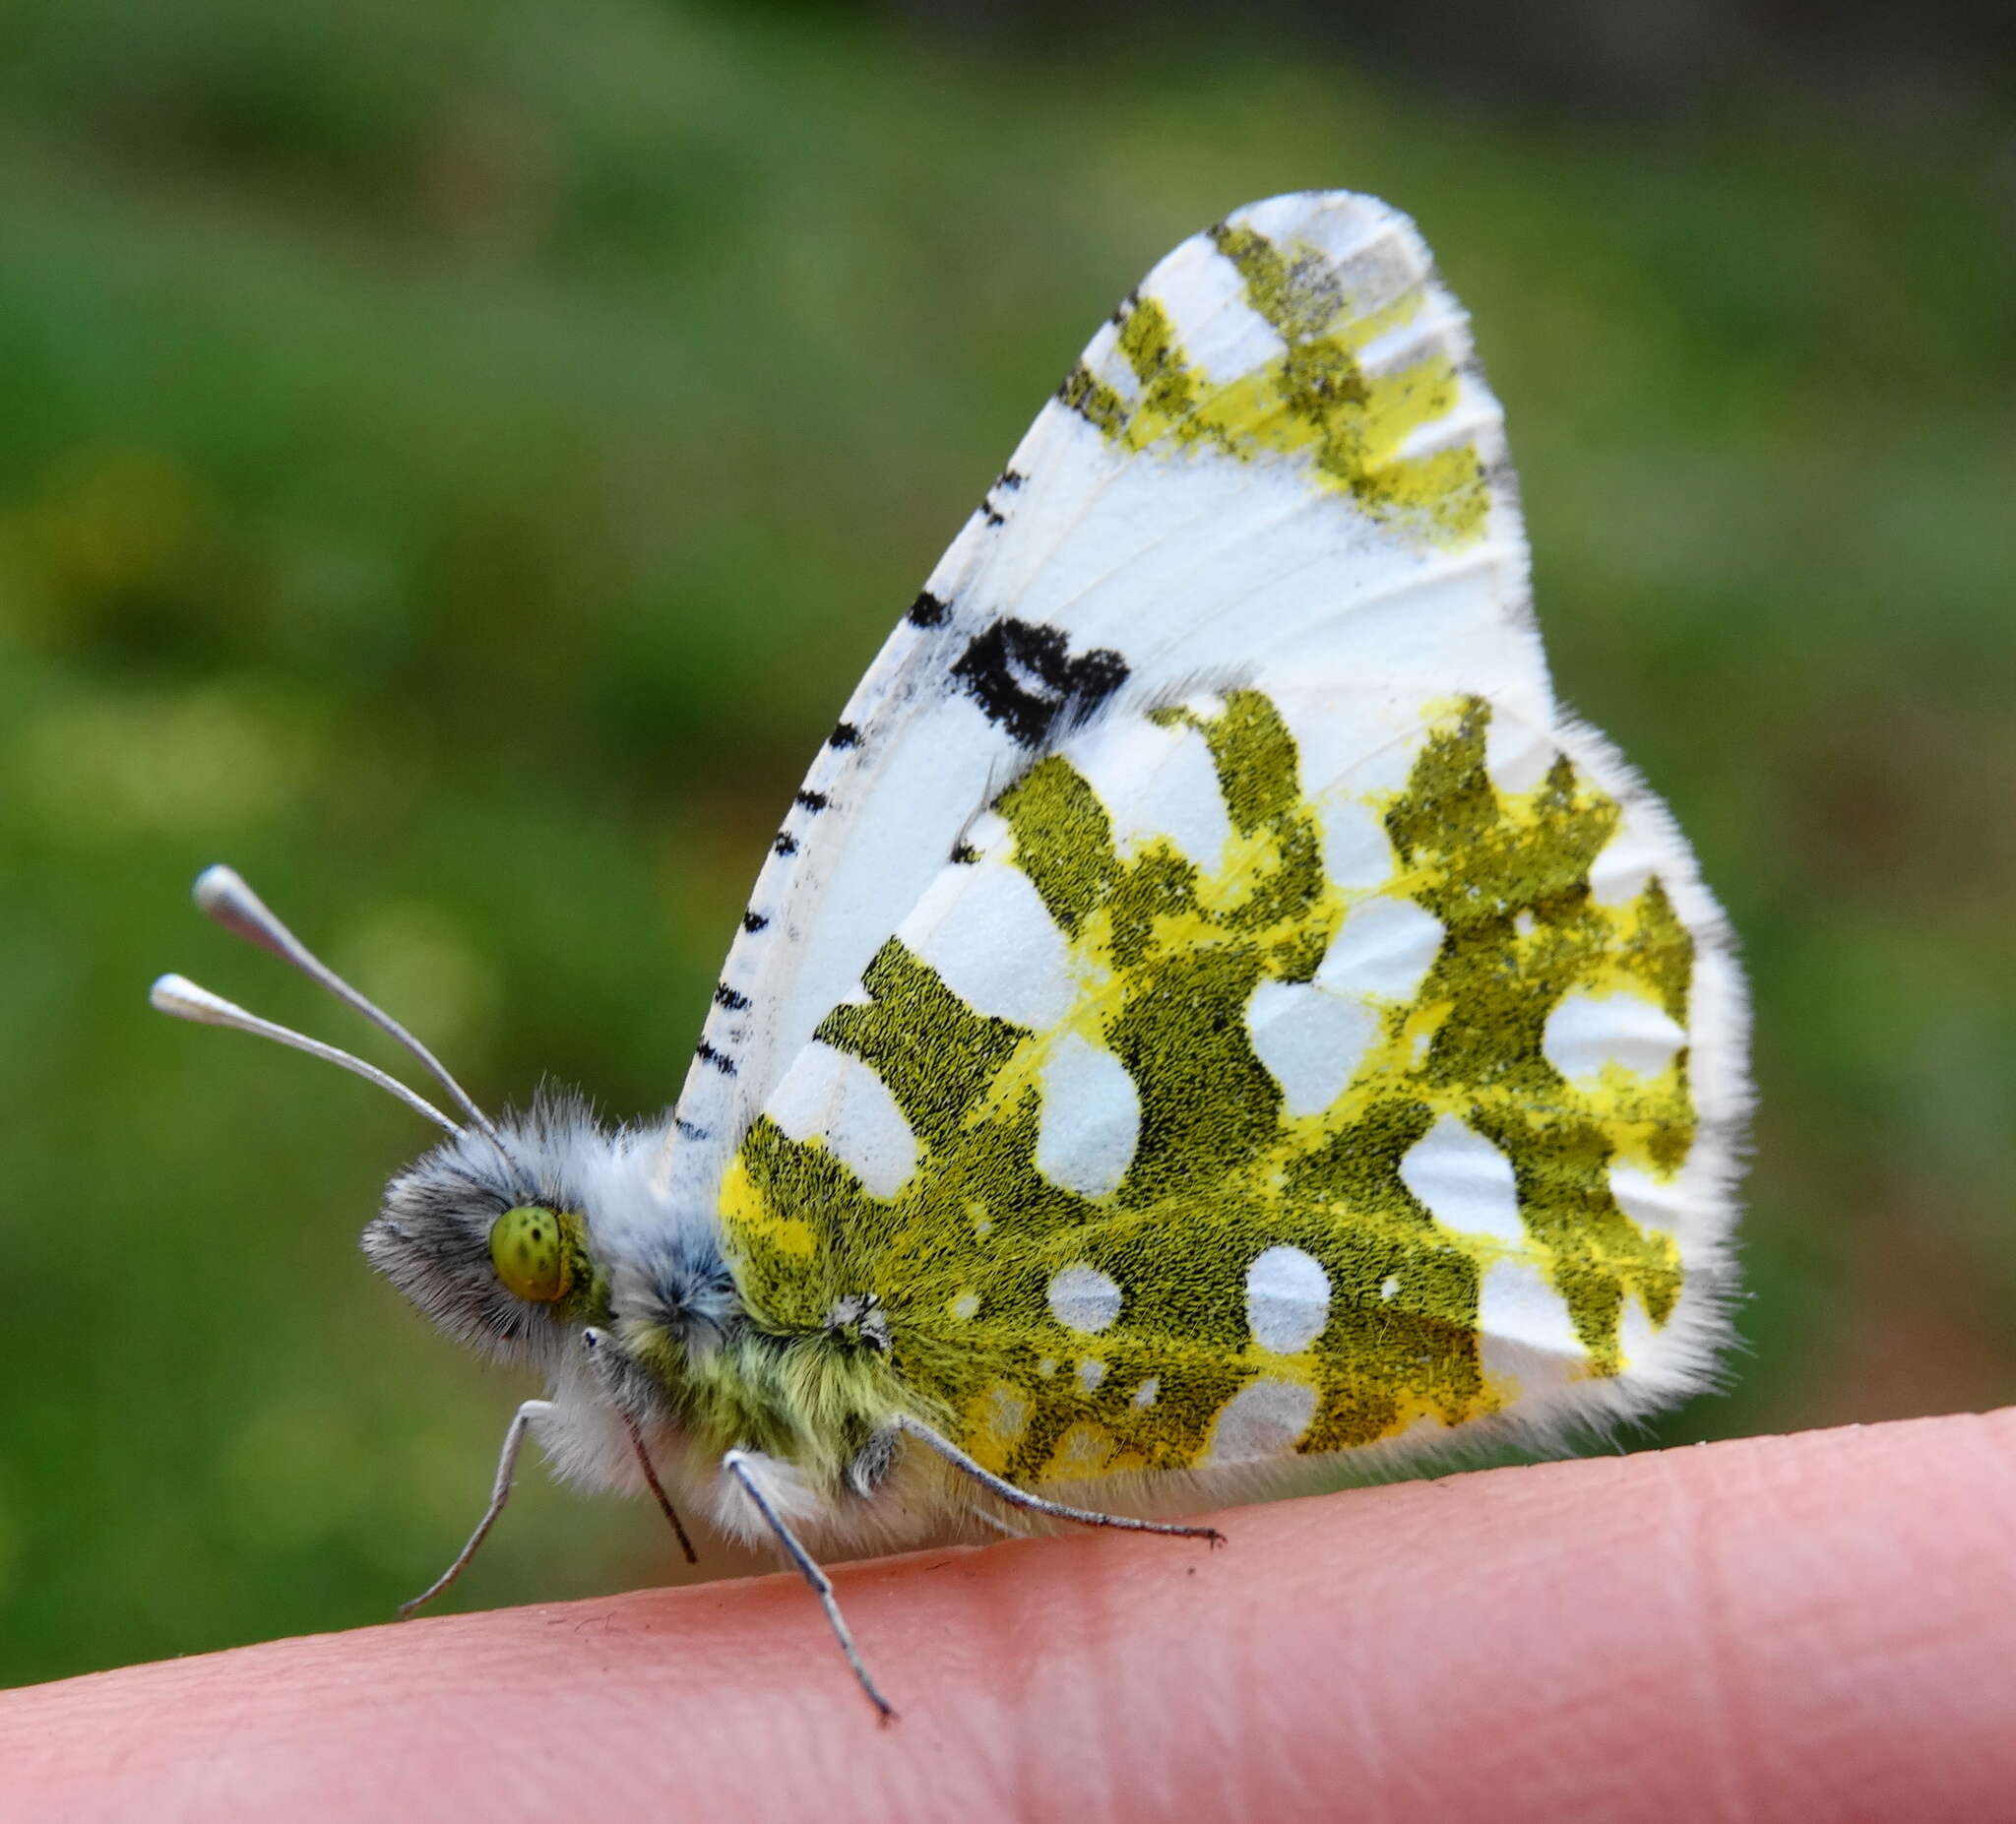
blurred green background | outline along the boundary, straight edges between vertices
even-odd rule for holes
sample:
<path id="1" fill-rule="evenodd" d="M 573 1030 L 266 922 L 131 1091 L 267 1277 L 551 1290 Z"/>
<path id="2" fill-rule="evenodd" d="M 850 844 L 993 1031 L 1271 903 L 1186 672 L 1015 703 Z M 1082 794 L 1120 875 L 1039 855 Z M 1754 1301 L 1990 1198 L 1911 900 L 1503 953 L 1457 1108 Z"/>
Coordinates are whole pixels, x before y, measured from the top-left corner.
<path id="1" fill-rule="evenodd" d="M 379 1619 L 440 1568 L 475 1516 L 518 1385 L 476 1368 L 368 1275 L 353 1246 L 384 1178 L 428 1138 L 393 1101 L 306 1060 L 151 1016 L 144 987 L 166 967 L 396 1064 L 310 987 L 200 922 L 185 896 L 200 865 L 228 857 L 329 957 L 426 1036 L 492 1105 L 554 1076 L 636 1114 L 676 1091 L 724 942 L 781 807 L 860 668 L 1099 318 L 1163 250 L 1239 202 L 1293 187 L 1378 191 L 1417 215 L 1465 300 L 1514 430 L 1558 680 L 1672 799 L 1742 934 L 1756 984 L 1761 1090 L 1739 1380 L 1654 1432 L 1667 1441 L 1982 1406 L 2016 1397 L 2016 142 L 2002 70 L 1962 42 L 1914 58 L 1886 37 L 1652 39 L 1619 61 L 1614 11 L 1491 44 L 1488 8 L 1318 31 L 1291 5 L 1190 15 L 1121 9 L 1101 34 L 1040 12 L 689 11 L 629 0 L 548 7 L 461 0 L 181 0 L 171 8 L 5 2 L 0 5 L 0 1223 L 7 1268 L 0 1443 L 0 1681 Z M 456 1598 L 468 1605 L 565 1597 L 670 1573 L 655 1515 L 551 1489 L 536 1473 Z"/>

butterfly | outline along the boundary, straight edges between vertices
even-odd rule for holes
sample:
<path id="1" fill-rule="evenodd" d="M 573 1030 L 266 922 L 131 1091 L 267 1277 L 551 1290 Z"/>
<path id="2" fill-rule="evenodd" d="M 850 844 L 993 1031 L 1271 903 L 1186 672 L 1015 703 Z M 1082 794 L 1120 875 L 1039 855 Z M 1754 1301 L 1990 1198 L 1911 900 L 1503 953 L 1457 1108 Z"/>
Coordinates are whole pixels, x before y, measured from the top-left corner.
<path id="1" fill-rule="evenodd" d="M 431 1597 L 464 1567 L 503 1508 L 528 1435 L 567 1478 L 654 1494 L 692 1556 L 668 1483 L 730 1537 L 774 1540 L 814 1589 L 864 1692 L 889 1716 L 812 1548 L 887 1544 L 1032 1516 L 1217 1539 L 1214 1530 L 1160 1517 L 1476 1438 L 1541 1443 L 1655 1410 L 1710 1383 L 1727 1337 L 1737 1149 L 1747 1104 L 1745 996 L 1728 928 L 1671 818 L 1606 742 L 1556 705 L 1529 600 L 1528 557 L 1498 406 L 1414 224 L 1366 196 L 1306 192 L 1246 206 L 1166 257 L 1098 331 L 908 610 L 835 724 L 770 848 L 670 1116 L 611 1131 L 569 1095 L 492 1122 L 417 1040 L 322 965 L 227 868 L 199 880 L 198 903 L 386 1027 L 448 1089 L 456 1117 L 362 1062 L 165 976 L 157 1005 L 305 1048 L 376 1079 L 448 1132 L 391 1182 L 361 1244 L 368 1259 L 444 1331 L 549 1381 L 511 1420 L 489 1508 Z"/>

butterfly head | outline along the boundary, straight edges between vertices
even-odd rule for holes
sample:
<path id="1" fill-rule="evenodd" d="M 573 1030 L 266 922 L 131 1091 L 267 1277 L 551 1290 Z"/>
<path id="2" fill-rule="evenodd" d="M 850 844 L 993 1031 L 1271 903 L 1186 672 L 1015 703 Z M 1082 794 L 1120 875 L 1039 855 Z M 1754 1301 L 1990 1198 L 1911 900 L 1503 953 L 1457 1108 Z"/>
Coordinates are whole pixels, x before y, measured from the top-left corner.
<path id="1" fill-rule="evenodd" d="M 608 1324 L 610 1272 L 593 1248 L 587 1176 L 598 1175 L 615 1141 L 597 1125 L 577 1099 L 547 1098 L 523 1118 L 506 1118 L 488 1134 L 466 1126 L 392 1178 L 380 1214 L 364 1230 L 360 1245 L 368 1261 L 443 1331 L 491 1357 L 549 1367 L 585 1326 Z"/>

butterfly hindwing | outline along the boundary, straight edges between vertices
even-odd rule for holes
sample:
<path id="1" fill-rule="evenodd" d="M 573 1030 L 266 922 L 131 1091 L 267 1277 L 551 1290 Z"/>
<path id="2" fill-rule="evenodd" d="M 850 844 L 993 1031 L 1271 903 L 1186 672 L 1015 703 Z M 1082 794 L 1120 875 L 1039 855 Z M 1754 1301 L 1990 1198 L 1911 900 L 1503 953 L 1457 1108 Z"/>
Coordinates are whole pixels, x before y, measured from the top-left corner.
<path id="1" fill-rule="evenodd" d="M 913 604 L 849 704 L 779 833 L 726 964 L 663 1162 L 674 1197 L 712 1202 L 729 1157 L 788 1064 L 924 892 L 977 804 L 1069 727 L 1112 710 L 1149 707 L 1197 682 L 1250 677 L 1263 665 L 1301 679 L 1374 679 L 1401 691 L 1482 692 L 1544 726 L 1553 716 L 1544 660 L 1527 606 L 1525 550 L 1496 404 L 1476 367 L 1462 311 L 1441 287 L 1412 223 L 1379 202 L 1343 193 L 1302 193 L 1244 208 L 1164 260 L 1094 338 Z"/>
<path id="2" fill-rule="evenodd" d="M 1721 922 L 1666 816 L 1593 736 L 1551 729 L 1475 692 L 1436 696 L 1264 681 L 1094 720 L 1037 758 L 995 798 L 788 1067 L 727 1168 L 721 1205 L 738 1283 L 757 1322 L 783 1333 L 817 1331 L 838 1307 L 878 1309 L 902 1396 L 989 1467 L 1025 1483 L 1075 1482 L 1132 1471 L 1187 1471 L 1414 1440 L 1504 1415 L 1530 1424 L 1643 1409 L 1701 1379 L 1717 1341 L 1731 1149 L 1742 1102 L 1739 996 Z"/>

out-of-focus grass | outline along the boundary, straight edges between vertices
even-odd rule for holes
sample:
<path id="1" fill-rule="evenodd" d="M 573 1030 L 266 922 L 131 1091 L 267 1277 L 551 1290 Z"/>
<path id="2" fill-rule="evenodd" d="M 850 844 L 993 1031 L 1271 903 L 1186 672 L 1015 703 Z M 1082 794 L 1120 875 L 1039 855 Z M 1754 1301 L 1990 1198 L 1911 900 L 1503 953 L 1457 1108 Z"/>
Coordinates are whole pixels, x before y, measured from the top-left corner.
<path id="1" fill-rule="evenodd" d="M 497 1102 L 554 1075 L 639 1113 L 675 1092 L 719 956 L 780 806 L 860 666 L 1101 313 L 1172 241 L 1249 197 L 1321 184 L 1377 190 L 1417 214 L 1471 307 L 1521 456 L 1543 613 L 1565 694 L 1615 735 L 1676 805 L 1744 936 L 1757 990 L 1762 1092 L 1740 1381 L 1664 1427 L 1670 1439 L 1987 1403 L 2013 1392 L 2016 811 L 2010 166 L 1992 123 L 1937 122 L 1880 139 L 1764 93 L 1689 129 L 1487 123 L 1287 53 L 1182 39 L 1036 66 L 872 31 L 687 16 L 602 0 L 552 8 L 69 1 L 8 9 L 0 112 L 0 1154 L 9 1287 L 0 1475 L 0 1678 L 24 1679 L 380 1616 L 436 1570 L 473 1517 L 517 1385 L 480 1373 L 373 1282 L 351 1247 L 383 1177 L 427 1138 L 394 1103 L 308 1062 L 152 1018 L 143 988 L 168 966 L 395 1063 L 307 987 L 198 923 L 183 895 L 199 865 L 225 856 Z M 654 1516 L 547 1491 L 536 1477 L 458 1595 L 470 1604 L 579 1593 L 667 1568 Z"/>

